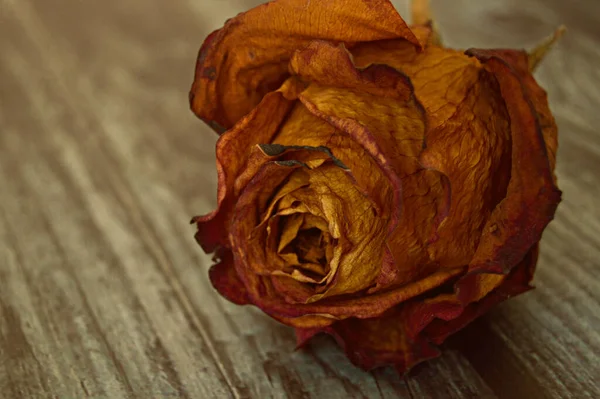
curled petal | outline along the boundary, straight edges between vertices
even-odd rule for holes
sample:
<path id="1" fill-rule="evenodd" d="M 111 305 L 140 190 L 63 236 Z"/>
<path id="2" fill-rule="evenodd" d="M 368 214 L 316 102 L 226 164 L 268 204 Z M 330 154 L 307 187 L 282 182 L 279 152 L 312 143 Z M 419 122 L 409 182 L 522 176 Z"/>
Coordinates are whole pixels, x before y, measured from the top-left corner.
<path id="1" fill-rule="evenodd" d="M 528 95 L 530 88 L 524 85 L 519 75 L 506 60 L 497 55 L 470 51 L 485 63 L 486 68 L 497 80 L 511 120 L 512 142 L 512 167 L 506 197 L 494 210 L 486 224 L 479 246 L 469 266 L 470 271 L 498 273 L 508 273 L 512 267 L 520 262 L 531 247 L 540 240 L 542 232 L 548 223 L 552 220 L 561 195 L 554 182 L 546 145 L 536 110 Z"/>
<path id="2" fill-rule="evenodd" d="M 470 49 L 467 53 L 483 60 L 492 57 L 497 57 L 507 63 L 518 76 L 520 80 L 527 99 L 533 107 L 544 139 L 549 163 L 552 171 L 555 171 L 556 161 L 556 154 L 558 145 L 557 130 L 557 126 L 553 115 L 549 107 L 546 91 L 538 85 L 532 74 L 528 68 L 528 54 L 522 50 L 512 50 L 508 49 L 498 50 L 492 50 Z M 553 180 L 557 181 L 555 175 Z"/>
<path id="3" fill-rule="evenodd" d="M 228 129 L 257 105 L 265 94 L 279 87 L 288 76 L 287 66 L 292 53 L 316 39 L 350 43 L 363 42 L 386 39 L 405 39 L 420 48 L 420 43 L 399 15 L 389 0 L 345 0 L 334 3 L 306 0 L 277 0 L 259 6 L 228 21 L 223 28 L 210 35 L 200 50 L 197 61 L 195 79 L 190 92 L 190 101 L 192 109 L 198 116 L 211 125 Z"/>
<path id="4" fill-rule="evenodd" d="M 475 319 L 488 311 L 495 305 L 507 299 L 528 291 L 532 288 L 529 284 L 533 276 L 538 255 L 538 245 L 535 245 L 527 254 L 521 263 L 510 272 L 508 276 L 503 276 L 500 284 L 486 295 L 466 306 L 459 316 L 449 321 L 445 321 L 441 318 L 434 320 L 424 328 L 423 333 L 433 342 L 440 345 L 446 338 L 463 328 Z M 482 292 L 475 284 L 458 295 L 474 295 L 469 298 L 462 298 L 461 302 L 465 303 L 479 296 L 472 293 Z"/>
<path id="5" fill-rule="evenodd" d="M 221 249 L 219 252 L 219 262 L 212 266 L 209 272 L 209 277 L 212 284 L 223 297 L 236 304 L 241 305 L 249 304 L 250 303 L 246 289 L 235 269 L 233 262 L 233 256 L 230 250 L 226 249 Z"/>
<path id="6" fill-rule="evenodd" d="M 265 277 L 263 273 L 259 274 L 253 272 L 254 264 L 263 256 L 252 251 L 265 249 L 260 246 L 247 244 L 243 237 L 247 237 L 249 231 L 259 224 L 268 202 L 272 200 L 272 191 L 261 190 L 269 178 L 269 186 L 277 186 L 295 171 L 305 167 L 300 164 L 293 164 L 289 166 L 280 165 L 275 162 L 266 162 L 248 184 L 236 206 L 236 213 L 239 217 L 232 225 L 231 235 L 238 244 L 233 247 L 236 270 L 248 291 L 251 302 L 258 306 L 270 315 L 291 325 L 296 325 L 296 318 L 312 315 L 319 325 L 352 316 L 363 318 L 376 317 L 395 305 L 439 286 L 456 276 L 465 272 L 463 268 L 450 269 L 434 273 L 421 281 L 404 285 L 389 291 L 368 295 L 359 294 L 347 297 L 326 298 L 317 302 L 289 304 L 282 300 L 280 289 L 292 295 L 291 302 L 298 302 L 300 291 L 289 285 L 285 289 L 281 286 L 275 286 L 271 279 Z M 306 327 L 307 319 L 302 318 L 302 325 Z"/>
<path id="7" fill-rule="evenodd" d="M 278 145 L 325 146 L 340 160 L 349 171 L 357 186 L 371 201 L 376 212 L 379 217 L 386 217 L 389 213 L 389 204 L 393 199 L 395 189 L 374 159 L 369 154 L 364 147 L 353 139 L 310 111 L 304 104 L 298 102 L 275 138 L 274 143 Z"/>
<path id="8" fill-rule="evenodd" d="M 350 49 L 355 63 L 359 68 L 364 68 L 374 64 L 385 64 L 396 69 L 410 78 L 415 96 L 425 109 L 427 117 L 427 129 L 433 129 L 444 123 L 454 114 L 471 87 L 478 81 L 481 67 L 477 61 L 467 56 L 462 52 L 450 49 L 433 46 L 422 52 L 418 52 L 404 41 L 394 40 L 379 41 L 381 42 L 360 44 Z"/>
<path id="9" fill-rule="evenodd" d="M 394 189 L 394 203 L 387 207 L 392 209 L 392 219 L 390 230 L 394 229 L 398 223 L 401 207 L 401 175 L 411 173 L 419 169 L 416 157 L 420 151 L 423 138 L 424 124 L 422 109 L 412 96 L 412 87 L 406 76 L 387 66 L 375 65 L 358 71 L 352 62 L 350 55 L 343 48 L 324 43 L 313 43 L 312 46 L 296 54 L 293 65 L 295 72 L 316 82 L 299 95 L 300 100 L 312 114 L 322 119 L 360 144 L 379 166 Z M 323 65 L 334 59 L 338 67 L 334 73 L 329 72 Z"/>
<path id="10" fill-rule="evenodd" d="M 391 67 L 379 64 L 372 65 L 362 70 L 356 68 L 348 51 L 343 44 L 336 45 L 326 41 L 313 41 L 306 48 L 296 51 L 291 59 L 289 68 L 291 73 L 298 76 L 304 80 L 322 85 L 355 90 L 377 96 L 393 97 L 405 102 L 409 100 L 412 94 L 410 83 L 407 77 L 399 73 Z M 337 67 L 332 70 L 332 64 Z"/>

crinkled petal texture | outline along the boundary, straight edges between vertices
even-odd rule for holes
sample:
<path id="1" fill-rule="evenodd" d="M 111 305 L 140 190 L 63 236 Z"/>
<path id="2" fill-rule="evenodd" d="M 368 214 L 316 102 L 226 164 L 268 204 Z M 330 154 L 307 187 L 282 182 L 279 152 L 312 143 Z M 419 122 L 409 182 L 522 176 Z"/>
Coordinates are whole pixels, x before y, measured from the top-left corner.
<path id="1" fill-rule="evenodd" d="M 439 354 L 435 346 L 500 301 L 528 290 L 535 266 L 541 234 L 553 216 L 561 194 L 555 185 L 556 127 L 544 93 L 527 70 L 527 54 L 510 50 L 470 50 L 465 53 L 434 46 L 424 25 L 410 30 L 387 1 L 336 0 L 326 11 L 322 2 L 278 0 L 236 17 L 207 39 L 201 51 L 193 93 L 192 107 L 204 119 L 229 129 L 217 142 L 218 208 L 210 214 L 194 218 L 199 230 L 195 236 L 206 252 L 214 252 L 218 262 L 210 271 L 211 282 L 221 294 L 236 304 L 254 304 L 281 322 L 296 328 L 299 347 L 320 331 L 333 335 L 354 363 L 366 369 L 393 364 L 401 373 L 419 362 Z"/>
<path id="2" fill-rule="evenodd" d="M 205 41 L 199 52 L 194 83 L 190 92 L 191 107 L 196 114 L 220 132 L 231 127 L 258 104 L 265 94 L 278 88 L 289 75 L 288 62 L 294 51 L 302 48 L 315 39 L 351 43 L 403 38 L 415 44 L 419 44 L 418 40 L 388 0 L 338 0 L 333 2 L 298 0 L 275 0 L 259 6 L 228 21 L 223 28 L 212 33 Z"/>

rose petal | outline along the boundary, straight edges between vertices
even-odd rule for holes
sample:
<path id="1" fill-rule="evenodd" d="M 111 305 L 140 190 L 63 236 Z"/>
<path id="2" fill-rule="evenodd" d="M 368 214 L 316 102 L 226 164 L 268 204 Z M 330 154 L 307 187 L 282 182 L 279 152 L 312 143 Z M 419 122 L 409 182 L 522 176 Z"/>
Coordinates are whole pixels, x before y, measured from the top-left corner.
<path id="1" fill-rule="evenodd" d="M 236 304 L 243 305 L 250 303 L 246 288 L 238 275 L 233 264 L 233 256 L 230 250 L 224 249 L 219 252 L 220 261 L 211 267 L 209 273 L 209 277 L 212 284 L 223 297 Z"/>
<path id="2" fill-rule="evenodd" d="M 304 214 L 294 214 L 287 219 L 285 224 L 279 237 L 279 242 L 277 250 L 279 254 L 285 247 L 292 242 L 297 235 L 301 227 L 304 222 Z"/>
<path id="3" fill-rule="evenodd" d="M 306 303 L 314 294 L 314 290 L 309 285 L 287 276 L 273 274 L 270 278 L 274 288 L 280 296 L 284 299 L 286 303 L 293 305 Z"/>
<path id="4" fill-rule="evenodd" d="M 487 55 L 478 54 L 491 74 L 498 80 L 501 92 L 506 104 L 511 122 L 512 138 L 512 160 L 511 177 L 508 186 L 506 198 L 496 207 L 486 225 L 479 246 L 469 267 L 470 271 L 498 273 L 508 273 L 512 267 L 521 261 L 529 249 L 540 240 L 542 231 L 553 218 L 557 206 L 560 201 L 561 192 L 554 184 L 552 173 L 543 135 L 535 109 L 527 95 L 528 91 L 523 84 L 519 76 L 508 63 L 497 55 Z"/>
<path id="5" fill-rule="evenodd" d="M 317 303 L 291 307 L 282 304 L 275 289 L 264 281 L 260 281 L 254 276 L 242 276 L 247 279 L 250 292 L 254 292 L 253 301 L 255 303 L 268 313 L 279 319 L 285 319 L 287 323 L 294 325 L 294 318 L 300 316 L 311 313 L 318 314 L 328 314 L 332 317 L 339 318 L 345 318 L 351 315 L 359 317 L 373 317 L 382 313 L 391 307 L 400 302 L 436 287 L 456 275 L 462 273 L 463 268 L 456 268 L 447 272 L 431 273 L 424 277 L 423 281 L 404 285 L 378 295 L 372 295 L 360 298 L 337 298 L 333 301 L 322 300 Z M 316 139 L 320 140 L 321 129 L 314 129 L 308 123 L 305 136 L 295 136 L 302 138 L 306 136 Z M 365 132 L 367 141 L 363 140 L 364 136 L 355 136 L 364 148 L 370 148 L 369 132 Z M 249 188 L 249 191 L 260 190 L 261 185 L 258 178 L 255 183 L 256 188 Z M 290 127 L 290 137 L 293 137 L 293 133 L 299 131 Z M 239 259 L 247 259 L 246 253 L 241 253 Z M 307 112 L 301 108 L 296 107 L 295 112 Z M 243 222 L 254 223 L 245 216 Z M 241 210 L 239 214 L 247 215 L 249 213 Z M 330 138 L 339 137 L 331 134 Z M 346 158 L 342 158 L 342 162 L 346 162 Z M 297 119 L 290 118 L 290 122 Z M 305 121 L 304 117 L 298 120 Z M 336 154 L 339 154 L 336 146 Z M 314 140 L 309 143 L 315 144 Z"/>
<path id="6" fill-rule="evenodd" d="M 511 169 L 511 141 L 508 114 L 495 79 L 482 70 L 477 80 L 471 83 L 464 97 L 457 103 L 453 114 L 442 124 L 428 130 L 426 137 L 426 148 L 420 156 L 421 163 L 427 167 L 444 173 L 448 178 L 451 189 L 450 211 L 437 231 L 438 239 L 429 246 L 430 253 L 440 264 L 449 267 L 468 264 L 477 248 L 482 229 L 496 206 L 505 197 Z M 440 103 L 447 101 L 441 89 L 437 98 Z M 451 85 L 454 81 L 447 79 L 446 83 Z"/>
<path id="7" fill-rule="evenodd" d="M 244 171 L 236 180 L 234 186 L 235 197 L 238 198 L 245 193 L 247 198 L 250 192 L 257 203 L 249 201 L 244 202 L 248 208 L 243 211 L 236 210 L 244 229 L 242 243 L 247 247 L 246 251 L 250 259 L 255 260 L 249 265 L 253 272 L 262 275 L 270 275 L 273 271 L 281 269 L 284 264 L 282 257 L 277 254 L 277 247 L 280 240 L 279 223 L 281 217 L 292 213 L 305 213 L 311 211 L 304 202 L 292 209 L 280 206 L 286 201 L 296 199 L 301 202 L 302 197 L 295 198 L 305 192 L 302 190 L 310 185 L 310 175 L 304 170 L 312 165 L 316 168 L 326 162 L 333 164 L 336 169 L 342 170 L 343 165 L 324 147 L 259 145 L 252 148 Z M 267 164 L 283 167 L 272 175 L 257 174 Z M 251 180 L 258 191 L 252 192 L 246 188 Z M 330 226 L 332 234 L 337 237 L 339 233 L 334 226 Z M 314 204 L 312 212 L 319 212 L 318 206 Z M 314 201 L 314 194 L 308 193 L 309 200 Z M 255 217 L 248 217 L 247 212 Z M 281 174 L 281 170 L 287 173 Z"/>
<path id="8" fill-rule="evenodd" d="M 208 37 L 199 52 L 195 77 L 190 94 L 191 107 L 196 114 L 212 126 L 218 125 L 226 129 L 231 127 L 258 104 L 267 92 L 277 89 L 286 78 L 288 61 L 294 50 L 304 47 L 312 40 L 319 39 L 351 43 L 387 39 L 405 39 L 419 48 L 420 43 L 388 0 L 345 0 L 334 3 L 318 1 L 294 0 L 278 0 L 261 5 L 228 21 L 225 26 Z"/>
<path id="9" fill-rule="evenodd" d="M 434 129 L 450 118 L 467 95 L 470 89 L 478 80 L 481 67 L 478 62 L 459 51 L 435 46 L 428 47 L 424 52 L 418 52 L 404 41 L 394 40 L 386 40 L 377 42 L 360 44 L 350 50 L 358 67 L 363 68 L 373 64 L 383 64 L 391 66 L 409 77 L 416 97 L 427 112 L 427 124 L 429 129 Z"/>
<path id="10" fill-rule="evenodd" d="M 426 340 L 421 337 L 414 339 L 407 334 L 405 328 L 405 316 L 402 308 L 395 308 L 381 317 L 373 319 L 358 319 L 352 318 L 337 322 L 324 328 L 296 329 L 298 347 L 302 346 L 317 333 L 324 332 L 333 336 L 346 353 L 351 362 L 362 369 L 367 370 L 388 365 L 392 365 L 402 374 L 416 364 L 425 360 L 439 356 L 440 352 Z"/>
<path id="11" fill-rule="evenodd" d="M 331 282 L 319 292 L 309 298 L 310 303 L 340 293 L 348 294 L 365 289 L 373 283 L 381 264 L 381 243 L 385 235 L 385 221 L 378 219 L 370 210 L 370 203 L 346 176 L 347 172 L 335 165 L 324 165 L 307 173 L 310 184 L 306 187 L 289 194 L 293 199 L 305 205 L 310 213 L 320 216 L 329 222 L 328 230 L 333 237 L 339 237 L 339 245 L 346 247 L 338 268 L 332 263 L 327 282 Z M 237 215 L 233 221 L 232 239 L 237 251 L 245 252 L 250 272 L 260 272 L 264 267 L 259 265 L 266 260 L 255 248 L 265 248 L 265 242 L 246 239 L 254 225 L 250 224 L 249 216 L 261 201 L 256 198 L 271 190 L 264 187 L 276 189 L 278 181 L 265 174 L 262 181 L 255 180 L 254 185 L 246 188 L 240 198 L 236 210 Z"/>
<path id="12" fill-rule="evenodd" d="M 528 291 L 532 288 L 529 284 L 532 278 L 538 255 L 538 246 L 536 245 L 525 257 L 519 266 L 515 267 L 509 275 L 504 277 L 499 287 L 491 292 L 480 300 L 469 305 L 463 311 L 460 316 L 450 321 L 434 320 L 425 328 L 424 333 L 431 341 L 440 344 L 449 336 L 463 328 L 478 317 L 484 314 L 495 305 L 507 299 Z"/>
<path id="13" fill-rule="evenodd" d="M 342 170 L 321 167 L 311 174 L 311 185 L 314 196 L 322 201 L 330 196 L 332 200 L 321 206 L 325 213 L 325 217 L 331 224 L 333 220 L 340 224 L 341 235 L 338 245 L 348 247 L 343 253 L 337 270 L 331 270 L 335 273 L 333 278 L 324 291 L 311 298 L 311 302 L 336 295 L 343 294 L 351 294 L 369 287 L 375 281 L 382 263 L 382 246 L 386 231 L 387 221 L 378 217 L 373 213 L 371 202 L 353 185 L 349 179 L 346 179 Z"/>
<path id="14" fill-rule="evenodd" d="M 525 95 L 533 107 L 537 116 L 538 121 L 546 146 L 550 167 L 554 171 L 556 163 L 556 153 L 558 144 L 557 135 L 557 126 L 553 115 L 549 107 L 546 91 L 538 85 L 529 69 L 528 58 L 528 54 L 523 50 L 512 50 L 508 49 L 492 50 L 470 49 L 467 53 L 483 60 L 490 57 L 497 56 L 511 66 L 514 71 L 519 77 L 525 91 Z"/>
<path id="15" fill-rule="evenodd" d="M 235 263 L 238 274 L 247 288 L 252 302 L 277 319 L 283 320 L 290 325 L 295 325 L 295 318 L 312 314 L 323 314 L 327 315 L 329 323 L 338 318 L 345 318 L 351 315 L 358 317 L 375 317 L 398 303 L 439 286 L 453 277 L 463 272 L 462 268 L 436 273 L 417 283 L 408 284 L 393 291 L 376 294 L 365 297 L 360 295 L 355 298 L 337 298 L 331 301 L 325 299 L 316 303 L 288 305 L 283 302 L 277 290 L 270 281 L 251 271 L 250 263 L 261 257 L 252 251 L 260 246 L 243 246 L 245 241 L 241 240 L 234 248 Z M 237 205 L 237 213 L 241 217 L 233 224 L 232 237 L 244 237 L 243 229 L 251 229 L 260 222 L 260 210 L 267 206 L 270 196 L 269 191 L 261 190 L 264 186 L 266 179 L 274 179 L 272 182 L 281 181 L 290 173 L 288 169 L 302 168 L 298 165 L 286 167 L 270 162 L 265 164 L 247 186 Z"/>
<path id="16" fill-rule="evenodd" d="M 474 274 L 469 274 L 461 278 L 455 286 L 455 292 L 451 294 L 443 294 L 423 301 L 413 302 L 406 305 L 408 333 L 411 337 L 416 337 L 424 330 L 432 332 L 436 343 L 441 343 L 445 337 L 455 332 L 486 311 L 493 305 L 506 299 L 524 292 L 530 289 L 529 283 L 533 276 L 538 254 L 538 245 L 535 245 L 509 275 L 488 274 L 484 273 Z"/>
<path id="17" fill-rule="evenodd" d="M 366 93 L 376 96 L 383 96 L 395 98 L 403 102 L 409 101 L 412 94 L 410 83 L 406 77 L 387 65 L 372 65 L 362 70 L 356 69 L 349 52 L 343 44 L 336 45 L 326 41 L 313 41 L 305 48 L 294 53 L 290 61 L 289 68 L 291 74 L 299 76 L 303 80 L 321 85 L 340 88 L 351 89 L 362 93 Z"/>

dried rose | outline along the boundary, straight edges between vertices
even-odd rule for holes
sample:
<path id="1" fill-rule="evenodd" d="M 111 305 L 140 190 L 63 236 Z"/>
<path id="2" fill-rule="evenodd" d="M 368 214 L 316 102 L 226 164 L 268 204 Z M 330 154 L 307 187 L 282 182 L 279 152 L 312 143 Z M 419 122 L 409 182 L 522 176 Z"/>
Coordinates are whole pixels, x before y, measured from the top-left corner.
<path id="1" fill-rule="evenodd" d="M 198 225 L 197 240 L 206 252 L 215 252 L 219 262 L 209 270 L 212 283 L 221 294 L 236 304 L 254 304 L 280 322 L 295 327 L 300 347 L 319 331 L 333 335 L 356 365 L 366 369 L 391 364 L 402 372 L 418 362 L 439 355 L 436 345 L 500 301 L 528 290 L 536 262 L 540 235 L 553 216 L 561 197 L 553 175 L 558 132 L 544 93 L 529 72 L 541 54 L 512 50 L 470 50 L 463 52 L 442 47 L 423 7 L 427 2 L 415 1 L 416 25 L 409 28 L 387 0 L 343 0 L 331 1 L 277 0 L 238 15 L 208 37 L 200 51 L 190 99 L 193 111 L 222 134 L 217 144 L 218 208 L 208 215 L 192 219 Z"/>

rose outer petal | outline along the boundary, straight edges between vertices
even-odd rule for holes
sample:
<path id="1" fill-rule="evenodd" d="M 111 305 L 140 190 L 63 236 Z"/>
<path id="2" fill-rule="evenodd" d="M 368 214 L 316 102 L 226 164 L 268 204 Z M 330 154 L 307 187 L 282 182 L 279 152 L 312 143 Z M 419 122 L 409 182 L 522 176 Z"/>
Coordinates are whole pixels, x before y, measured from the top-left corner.
<path id="1" fill-rule="evenodd" d="M 419 41 L 388 0 L 347 0 L 332 2 L 297 0 L 277 0 L 259 6 L 228 21 L 223 28 L 213 33 L 207 38 L 199 52 L 194 82 L 190 92 L 190 107 L 199 117 L 218 130 L 227 130 L 257 105 L 265 94 L 278 88 L 287 78 L 288 61 L 294 51 L 307 45 L 311 40 L 319 39 L 351 43 L 387 39 L 405 39 L 420 48 Z"/>
<path id="2" fill-rule="evenodd" d="M 512 140 L 512 159 L 511 176 L 505 199 L 496 207 L 486 225 L 479 246 L 469 267 L 470 272 L 508 273 L 525 255 L 530 248 L 540 240 L 542 232 L 553 217 L 562 194 L 555 185 L 546 145 L 537 112 L 528 95 L 528 90 L 520 77 L 506 60 L 493 52 L 485 52 L 469 51 L 481 60 L 489 71 L 498 81 L 501 93 L 506 103 L 511 122 Z"/>
<path id="3" fill-rule="evenodd" d="M 326 333 L 334 337 L 352 363 L 365 370 L 370 370 L 381 366 L 393 365 L 399 373 L 403 374 L 417 363 L 439 356 L 440 352 L 437 348 L 421 337 L 413 338 L 407 334 L 404 323 L 406 317 L 405 312 L 400 306 L 389 311 L 380 317 L 371 319 L 359 319 L 351 318 L 326 327 L 306 329 L 296 328 L 297 347 L 302 348 L 316 333 Z"/>
<path id="4" fill-rule="evenodd" d="M 426 134 L 426 147 L 420 155 L 421 163 L 426 167 L 440 171 L 448 177 L 451 193 L 450 209 L 446 219 L 442 223 L 437 231 L 438 237 L 428 248 L 433 258 L 444 267 L 468 264 L 477 248 L 482 229 L 498 203 L 505 198 L 511 167 L 511 139 L 508 114 L 495 79 L 479 67 L 472 66 L 466 69 L 465 74 L 473 73 L 477 75 L 477 79 L 469 83 L 468 90 L 457 105 L 453 113 L 444 123 L 429 129 Z M 448 100 L 441 95 L 438 99 L 441 103 Z"/>
<path id="5" fill-rule="evenodd" d="M 357 69 L 352 60 L 351 55 L 343 44 L 336 45 L 330 42 L 314 40 L 305 48 L 294 53 L 290 61 L 289 68 L 291 74 L 298 76 L 306 81 L 326 86 L 349 89 L 362 93 L 366 93 L 376 96 L 382 96 L 396 98 L 400 101 L 407 102 L 411 99 L 412 91 L 409 79 L 390 66 L 378 64 L 370 66 L 362 70 Z"/>
<path id="6" fill-rule="evenodd" d="M 551 170 L 554 171 L 556 164 L 556 155 L 558 144 L 558 131 L 555 119 L 549 107 L 546 91 L 538 85 L 529 68 L 528 55 L 524 50 L 513 50 L 509 49 L 491 50 L 471 49 L 466 52 L 478 58 L 484 59 L 488 57 L 496 56 L 509 64 L 514 71 L 519 77 L 524 89 L 526 96 L 533 107 L 537 116 L 538 121 L 546 146 L 548 158 Z"/>
<path id="7" fill-rule="evenodd" d="M 484 314 L 495 305 L 507 299 L 528 291 L 533 288 L 529 284 L 533 276 L 538 256 L 539 248 L 536 244 L 528 253 L 520 264 L 507 276 L 503 280 L 499 286 L 482 299 L 466 306 L 459 316 L 449 321 L 445 321 L 441 319 L 437 319 L 425 326 L 423 334 L 430 340 L 436 344 L 440 344 L 448 337 L 463 328 L 478 317 Z M 474 284 L 473 288 L 477 288 Z"/>
<path id="8" fill-rule="evenodd" d="M 214 288 L 224 297 L 230 301 L 238 305 L 250 304 L 247 291 L 242 281 L 239 277 L 235 269 L 233 262 L 233 256 L 230 250 L 225 249 L 221 250 L 219 255 L 220 259 L 218 263 L 212 266 L 209 272 L 209 278 Z"/>

